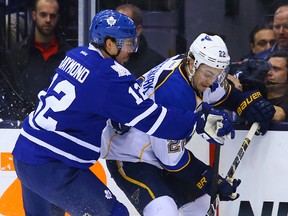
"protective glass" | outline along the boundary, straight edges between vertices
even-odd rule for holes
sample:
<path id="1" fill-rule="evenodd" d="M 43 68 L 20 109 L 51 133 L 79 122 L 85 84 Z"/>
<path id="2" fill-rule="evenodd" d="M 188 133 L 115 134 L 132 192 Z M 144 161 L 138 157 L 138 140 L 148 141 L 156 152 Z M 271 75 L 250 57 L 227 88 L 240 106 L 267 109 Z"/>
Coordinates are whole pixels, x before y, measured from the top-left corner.
<path id="1" fill-rule="evenodd" d="M 251 69 L 252 70 L 259 70 L 268 71 L 270 70 L 272 66 L 271 63 L 266 60 L 263 59 L 251 58 L 243 62 L 245 65 L 245 63 L 247 64 L 247 68 Z"/>
<path id="2" fill-rule="evenodd" d="M 116 43 L 118 50 L 124 51 L 125 52 L 132 53 L 136 51 L 137 45 L 138 44 L 137 41 L 137 37 L 135 38 L 130 38 L 120 39 L 116 39 Z"/>

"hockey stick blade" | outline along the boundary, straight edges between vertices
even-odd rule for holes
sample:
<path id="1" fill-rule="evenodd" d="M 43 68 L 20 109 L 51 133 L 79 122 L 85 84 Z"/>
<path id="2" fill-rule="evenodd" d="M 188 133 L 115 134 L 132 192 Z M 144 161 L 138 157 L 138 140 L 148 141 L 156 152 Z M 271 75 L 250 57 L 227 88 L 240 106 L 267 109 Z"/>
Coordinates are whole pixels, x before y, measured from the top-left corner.
<path id="1" fill-rule="evenodd" d="M 245 137 L 244 141 L 241 146 L 241 147 L 236 156 L 226 176 L 227 179 L 227 177 L 232 178 L 235 173 L 237 168 L 241 161 L 252 139 L 259 127 L 260 126 L 258 122 L 254 122 L 248 132 L 247 136 Z M 216 198 L 214 201 L 210 206 L 206 214 L 206 216 L 214 216 L 216 212 L 216 210 L 219 204 L 220 200 L 219 196 L 218 194 Z"/>

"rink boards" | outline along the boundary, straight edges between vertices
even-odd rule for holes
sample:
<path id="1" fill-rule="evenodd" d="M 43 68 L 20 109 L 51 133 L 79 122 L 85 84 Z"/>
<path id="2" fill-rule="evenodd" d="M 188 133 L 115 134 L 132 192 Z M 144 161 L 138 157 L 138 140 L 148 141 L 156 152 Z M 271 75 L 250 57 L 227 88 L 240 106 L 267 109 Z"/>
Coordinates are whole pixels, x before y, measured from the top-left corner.
<path id="1" fill-rule="evenodd" d="M 236 172 L 235 176 L 243 181 L 238 190 L 240 194 L 240 198 L 232 202 L 221 202 L 219 209 L 219 216 L 256 216 L 260 215 L 270 216 L 287 215 L 288 211 L 288 184 L 286 183 L 288 178 L 288 126 L 282 124 L 269 130 L 265 136 L 254 136 Z M 24 216 L 21 198 L 21 188 L 14 170 L 13 159 L 11 153 L 15 142 L 20 132 L 18 123 L 0 124 L 0 215 L 19 216 Z M 233 140 L 227 140 L 221 148 L 220 173 L 225 176 L 235 157 L 247 133 L 247 126 L 243 129 L 239 128 L 236 131 L 236 138 Z M 93 172 L 103 180 L 117 197 L 122 202 L 127 205 L 131 215 L 138 215 L 135 209 L 107 173 L 105 161 L 100 160 L 100 164 L 94 167 Z M 189 143 L 187 147 L 192 150 L 195 154 L 205 162 L 209 164 L 209 144 L 196 134 Z"/>

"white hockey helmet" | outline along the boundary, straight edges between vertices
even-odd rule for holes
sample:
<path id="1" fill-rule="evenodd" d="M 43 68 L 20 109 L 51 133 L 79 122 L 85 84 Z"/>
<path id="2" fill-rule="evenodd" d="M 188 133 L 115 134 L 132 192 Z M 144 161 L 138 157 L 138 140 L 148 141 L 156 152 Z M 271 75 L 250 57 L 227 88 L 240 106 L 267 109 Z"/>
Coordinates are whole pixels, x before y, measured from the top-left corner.
<path id="1" fill-rule="evenodd" d="M 212 36 L 205 33 L 201 33 L 194 41 L 191 45 L 189 51 L 188 55 L 191 56 L 191 54 L 195 57 L 194 64 L 194 68 L 196 69 L 202 64 L 204 64 L 210 66 L 214 68 L 221 69 L 225 70 L 228 66 L 230 62 L 230 56 L 229 56 L 227 48 L 224 42 L 220 37 L 216 35 Z"/>

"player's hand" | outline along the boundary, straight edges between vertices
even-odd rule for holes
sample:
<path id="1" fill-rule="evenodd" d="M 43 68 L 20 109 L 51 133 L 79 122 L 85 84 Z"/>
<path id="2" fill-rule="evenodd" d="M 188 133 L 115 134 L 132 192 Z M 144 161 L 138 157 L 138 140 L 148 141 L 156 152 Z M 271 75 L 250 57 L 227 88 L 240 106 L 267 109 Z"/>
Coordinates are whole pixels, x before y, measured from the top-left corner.
<path id="1" fill-rule="evenodd" d="M 262 136 L 263 135 L 267 132 L 270 123 L 276 111 L 273 105 L 269 102 L 264 99 L 259 91 L 255 92 L 247 92 L 244 97 L 239 104 L 238 108 L 237 109 L 237 113 L 239 116 L 243 116 L 249 123 L 249 124 L 253 124 L 255 122 L 259 122 L 260 126 L 259 132 Z"/>
<path id="2" fill-rule="evenodd" d="M 117 122 L 110 119 L 109 121 L 108 121 L 110 125 L 117 134 L 122 135 L 126 133 L 130 130 L 130 127 Z"/>
<path id="3" fill-rule="evenodd" d="M 240 196 L 236 191 L 238 186 L 240 185 L 241 181 L 240 179 L 224 178 L 219 175 L 218 177 L 216 194 L 219 194 L 219 197 L 221 201 L 231 201 L 235 200 Z M 210 166 L 202 175 L 202 177 L 197 184 L 198 188 L 205 191 L 205 192 L 211 196 L 211 184 L 213 177 L 213 170 Z"/>
<path id="4" fill-rule="evenodd" d="M 206 103 L 202 103 L 202 110 L 198 112 L 198 117 L 196 125 L 196 130 L 198 134 L 199 134 L 205 139 L 209 142 L 212 143 L 223 145 L 225 138 L 228 138 L 233 139 L 235 136 L 235 132 L 233 128 L 231 116 L 226 112 L 222 110 L 217 110 L 212 108 L 209 104 L 205 102 Z"/>
<path id="5" fill-rule="evenodd" d="M 236 179 L 227 177 L 226 179 L 222 178 L 221 176 L 219 177 L 225 180 L 221 182 L 224 185 L 219 185 L 219 191 L 217 192 L 221 201 L 231 201 L 235 200 L 240 197 L 239 193 L 236 193 L 237 187 L 240 185 L 241 181 L 240 179 Z M 223 188 L 220 189 L 220 187 L 221 187 Z M 234 191 L 231 193 L 229 192 Z M 228 185 L 229 183 L 230 185 L 230 186 Z"/>

